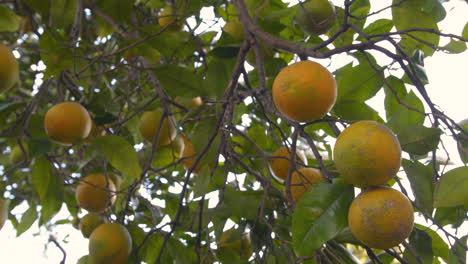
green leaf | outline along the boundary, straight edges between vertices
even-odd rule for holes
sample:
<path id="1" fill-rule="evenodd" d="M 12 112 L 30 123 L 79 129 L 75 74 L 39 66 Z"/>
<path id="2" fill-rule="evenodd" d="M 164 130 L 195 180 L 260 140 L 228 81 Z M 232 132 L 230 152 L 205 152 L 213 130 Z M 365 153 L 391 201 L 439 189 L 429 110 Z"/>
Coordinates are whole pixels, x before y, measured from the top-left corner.
<path id="1" fill-rule="evenodd" d="M 52 17 L 52 22 L 54 27 L 66 27 L 72 24 L 74 21 L 76 10 L 75 12 L 77 5 L 77 0 L 53 0 L 51 8 L 50 13 Z"/>
<path id="2" fill-rule="evenodd" d="M 461 206 L 457 206 L 459 207 L 445 207 L 437 208 L 434 218 L 441 226 L 450 225 L 454 228 L 457 228 L 463 224 L 467 216 L 468 216 L 466 210 Z"/>
<path id="3" fill-rule="evenodd" d="M 416 224 L 415 223 L 415 227 L 418 229 L 423 231 L 430 236 L 432 244 L 432 248 L 434 255 L 435 256 L 440 257 L 447 262 L 448 262 L 449 250 L 449 248 L 445 241 L 441 238 L 437 232 L 429 228 L 422 225 Z"/>
<path id="4" fill-rule="evenodd" d="M 199 173 L 195 176 L 195 180 L 193 190 L 194 194 L 194 198 L 196 198 L 206 194 L 208 192 L 210 184 L 211 179 L 210 174 L 210 169 L 208 166 L 204 166 Z"/>
<path id="5" fill-rule="evenodd" d="M 64 191 L 63 180 L 59 174 L 53 172 L 53 168 L 49 160 L 48 160 L 43 155 L 35 160 L 31 170 L 32 182 L 37 193 L 38 193 L 41 206 L 41 216 L 40 220 L 39 225 L 45 224 L 47 222 L 60 210 L 63 200 L 63 195 Z"/>
<path id="6" fill-rule="evenodd" d="M 438 30 L 436 19 L 433 14 L 424 12 L 428 8 L 425 4 L 436 1 L 436 0 L 425 1 L 413 0 L 405 1 L 401 3 L 397 0 L 393 0 L 392 14 L 395 27 L 400 31 L 415 28 L 422 28 Z M 411 54 L 414 50 L 419 49 L 423 51 L 427 56 L 431 56 L 436 51 L 425 43 L 429 43 L 437 48 L 439 41 L 439 35 L 427 32 L 416 31 L 407 33 L 413 37 L 403 35 L 400 45 L 407 54 Z"/>
<path id="7" fill-rule="evenodd" d="M 34 204 L 29 204 L 29 207 L 23 215 L 19 224 L 16 228 L 17 234 L 15 235 L 19 236 L 23 233 L 29 229 L 36 220 L 38 217 L 38 215 L 36 207 Z"/>
<path id="8" fill-rule="evenodd" d="M 4 5 L 0 5 L 0 32 L 8 31 L 9 32 L 13 32 L 18 31 L 20 24 L 20 17 L 15 14 L 11 9 Z"/>
<path id="9" fill-rule="evenodd" d="M 388 127 L 398 134 L 401 130 L 410 125 L 415 124 L 423 124 L 425 118 L 424 111 L 424 106 L 420 99 L 415 95 L 413 91 L 410 91 L 409 93 L 399 100 L 404 104 L 399 104 L 395 107 L 394 111 L 390 116 L 387 123 Z M 387 93 L 386 96 L 390 96 Z"/>
<path id="10" fill-rule="evenodd" d="M 338 89 L 338 93 L 337 102 L 350 100 L 363 102 L 373 97 L 380 89 L 382 87 L 383 81 L 379 73 L 375 71 L 371 65 L 367 61 L 363 61 L 358 65 L 354 67 L 349 64 L 336 71 L 336 78 Z M 377 65 L 373 65 L 377 68 L 381 68 Z"/>
<path id="11" fill-rule="evenodd" d="M 134 179 L 138 179 L 141 173 L 141 169 L 138 161 L 137 154 L 135 150 L 130 143 L 123 138 L 118 136 L 111 135 L 107 136 L 96 137 L 94 144 L 98 146 L 104 154 L 112 166 L 124 174 Z"/>
<path id="12" fill-rule="evenodd" d="M 156 68 L 155 71 L 157 77 L 161 83 L 163 88 L 171 97 L 175 97 L 179 95 L 189 96 L 193 97 L 206 95 L 206 91 L 203 89 L 202 82 L 199 76 L 193 72 L 188 69 L 184 67 L 173 65 L 165 65 Z"/>
<path id="13" fill-rule="evenodd" d="M 413 154 L 419 155 L 423 155 L 431 151 L 436 149 L 439 143 L 441 132 L 438 128 L 430 128 L 417 124 L 409 124 L 409 125 L 400 129 L 398 134 L 398 138 L 400 142 L 402 149 L 407 152 Z"/>
<path id="14" fill-rule="evenodd" d="M 218 120 L 215 118 L 209 117 L 199 121 L 194 130 L 194 134 L 190 137 L 194 147 L 194 149 L 197 154 L 201 153 L 205 147 L 209 142 L 213 134 L 216 133 L 216 136 L 211 144 L 209 149 L 204 155 L 201 160 L 200 159 L 201 164 L 211 164 L 215 161 L 218 154 L 218 150 L 220 142 L 220 136 L 217 130 L 216 131 Z"/>
<path id="15" fill-rule="evenodd" d="M 468 22 L 467 22 L 464 27 L 462 33 L 462 35 L 461 35 L 463 38 L 468 39 Z"/>
<path id="16" fill-rule="evenodd" d="M 376 111 L 371 107 L 366 104 L 367 103 L 356 101 L 341 101 L 336 103 L 332 111 L 343 119 L 351 121 L 354 120 L 373 120 L 383 122 L 377 111 Z"/>
<path id="17" fill-rule="evenodd" d="M 253 220 L 257 219 L 258 213 L 258 208 L 260 204 L 263 193 L 262 191 L 236 191 L 232 186 L 226 186 L 224 193 L 224 201 L 227 211 L 226 211 L 229 215 L 246 218 L 247 219 Z"/>
<path id="18" fill-rule="evenodd" d="M 417 161 L 412 161 L 405 159 L 403 159 L 402 165 L 410 182 L 411 188 L 415 196 L 416 204 L 418 207 L 429 215 L 432 215 L 433 207 L 433 183 L 432 170 L 429 166 L 425 166 Z"/>
<path id="19" fill-rule="evenodd" d="M 466 262 L 466 251 L 463 247 L 462 244 L 466 247 L 468 235 L 467 237 L 466 235 L 459 239 L 459 240 L 462 245 L 458 244 L 460 243 L 455 243 L 452 247 L 450 251 L 449 260 L 448 264 L 465 264 Z"/>
<path id="20" fill-rule="evenodd" d="M 215 98 L 219 98 L 223 95 L 225 90 L 227 89 L 236 60 L 234 59 L 214 59 L 209 63 L 208 67 L 208 71 L 206 75 L 206 79 L 204 81 L 204 88 L 209 95 Z"/>
<path id="21" fill-rule="evenodd" d="M 432 263 L 433 256 L 432 245 L 432 240 L 430 236 L 424 231 L 417 228 L 414 228 L 409 238 L 409 245 L 413 248 L 414 252 L 406 248 L 403 255 L 404 259 L 408 261 L 408 263 Z M 412 254 L 416 254 L 419 259 L 419 261 L 415 259 L 417 258 Z"/>
<path id="22" fill-rule="evenodd" d="M 368 35 L 370 35 L 386 33 L 390 32 L 391 28 L 394 26 L 392 20 L 388 19 L 380 19 L 373 22 L 364 29 L 363 32 Z M 364 40 L 364 38 L 360 37 L 357 39 Z"/>
<path id="23" fill-rule="evenodd" d="M 434 196 L 434 207 L 438 208 L 441 207 L 452 207 L 462 205 L 468 205 L 468 192 L 465 190 L 468 190 L 468 166 L 463 166 L 451 170 L 442 175 L 438 183 L 436 184 Z"/>
<path id="24" fill-rule="evenodd" d="M 348 209 L 354 197 L 353 186 L 336 181 L 332 184 L 326 183 L 321 183 L 316 185 L 304 194 L 298 203 L 293 215 L 292 225 L 293 245 L 297 253 L 302 256 L 307 256 L 311 255 L 313 251 L 321 247 L 326 242 L 335 237 L 342 230 L 347 226 L 347 221 Z"/>
<path id="25" fill-rule="evenodd" d="M 467 48 L 466 44 L 464 41 L 454 40 L 452 39 L 448 44 L 441 48 L 444 50 L 450 53 L 454 54 L 458 54 L 464 52 Z"/>
<path id="26" fill-rule="evenodd" d="M 176 239 L 171 237 L 168 241 L 167 248 L 169 252 L 169 254 L 173 257 L 174 261 L 173 263 L 175 264 L 179 264 L 196 263 L 197 257 L 195 253 L 195 250 L 187 250 L 187 246 L 186 246 Z"/>

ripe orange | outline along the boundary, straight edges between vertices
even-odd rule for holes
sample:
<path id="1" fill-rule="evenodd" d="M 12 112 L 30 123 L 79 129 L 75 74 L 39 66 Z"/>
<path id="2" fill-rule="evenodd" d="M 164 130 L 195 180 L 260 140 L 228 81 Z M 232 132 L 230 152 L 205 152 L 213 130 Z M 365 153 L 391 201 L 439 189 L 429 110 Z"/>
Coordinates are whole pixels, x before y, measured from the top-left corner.
<path id="1" fill-rule="evenodd" d="M 88 112 L 81 104 L 74 102 L 64 102 L 56 105 L 49 109 L 45 116 L 44 125 L 47 134 L 52 140 L 65 145 L 69 145 L 77 143 L 87 137 L 91 131 L 92 121 Z"/>
<path id="2" fill-rule="evenodd" d="M 90 174 L 80 181 L 75 194 L 78 205 L 83 208 L 91 212 L 103 212 L 106 208 L 114 203 L 116 198 L 114 193 L 116 190 L 115 186 L 111 179 L 102 174 Z"/>
<path id="3" fill-rule="evenodd" d="M 408 198 L 398 191 L 388 187 L 378 186 L 380 187 L 372 187 L 364 191 L 354 199 L 349 209 L 348 221 L 350 229 L 356 238 L 369 247 L 381 249 L 387 249 L 396 246 L 406 239 L 412 231 L 414 220 L 413 208 Z"/>
<path id="4" fill-rule="evenodd" d="M 181 31 L 184 25 L 184 21 L 180 20 L 180 16 L 181 14 L 177 12 L 170 6 L 166 6 L 160 13 L 159 15 L 158 22 L 161 27 L 165 27 L 168 26 L 167 29 L 168 31 L 175 32 Z M 167 25 L 172 24 L 169 26 Z"/>
<path id="5" fill-rule="evenodd" d="M 106 219 L 101 215 L 93 213 L 89 213 L 83 217 L 80 221 L 79 224 L 79 228 L 85 238 L 88 238 L 95 229 L 100 225 L 106 222 Z"/>
<path id="6" fill-rule="evenodd" d="M 287 147 L 283 146 L 276 150 L 273 154 L 273 158 L 270 159 L 269 164 L 273 174 L 279 179 L 286 180 L 288 174 L 291 156 L 290 151 Z M 303 153 L 296 149 L 297 156 L 296 159 L 296 166 L 301 167 L 303 166 L 300 164 L 306 164 L 306 159 Z"/>
<path id="7" fill-rule="evenodd" d="M 157 132 L 160 126 L 161 118 L 162 120 L 163 115 L 162 111 L 158 109 L 158 110 L 144 112 L 141 119 L 139 128 L 141 133 L 144 138 L 150 142 L 152 142 L 153 138 Z M 159 135 L 158 139 L 156 141 L 157 145 L 162 146 L 170 144 L 174 139 L 176 135 L 176 130 L 175 126 L 171 120 L 167 116 L 163 122 Z"/>
<path id="8" fill-rule="evenodd" d="M 319 183 L 325 181 L 320 171 L 316 169 L 312 168 L 308 168 L 304 167 L 305 168 L 300 168 L 292 174 L 291 179 L 290 188 L 293 199 L 297 202 L 301 198 L 303 194 L 311 188 L 314 184 Z M 286 196 L 287 200 L 289 198 Z"/>
<path id="9" fill-rule="evenodd" d="M 359 186 L 365 187 L 385 184 L 396 175 L 400 167 L 401 161 L 401 148 L 398 140 L 391 130 L 385 126 L 374 121 L 359 121 L 346 128 L 337 139 L 334 148 L 334 159 L 337 170 L 343 177 L 345 182 Z"/>
<path id="10" fill-rule="evenodd" d="M 92 233 L 89 239 L 89 262 L 95 264 L 122 264 L 126 263 L 132 248 L 132 239 L 127 229 L 123 226 L 117 223 L 104 223 L 97 227 Z"/>
<path id="11" fill-rule="evenodd" d="M 273 87 L 273 99 L 277 108 L 283 115 L 292 120 L 299 122 L 310 122 L 322 118 L 326 113 L 330 111 L 336 101 L 337 91 L 336 81 L 331 73 L 324 67 L 316 62 L 308 61 L 301 61 L 290 65 L 281 70 L 274 80 Z"/>
<path id="12" fill-rule="evenodd" d="M 14 56 L 11 49 L 5 45 L 0 44 L 0 92 L 6 91 L 13 87 L 19 80 L 19 65 L 17 60 Z"/>
<path id="13" fill-rule="evenodd" d="M 9 200 L 4 199 L 0 198 L 0 230 L 1 230 L 5 223 L 8 217 L 8 212 Z"/>
<path id="14" fill-rule="evenodd" d="M 250 238 L 248 233 L 240 234 L 234 229 L 229 229 L 222 233 L 217 243 L 219 248 L 229 248 L 237 254 L 243 258 L 249 259 L 253 252 L 252 250 Z"/>
<path id="15" fill-rule="evenodd" d="M 336 17 L 335 6 L 327 0 L 311 0 L 297 6 L 296 20 L 303 30 L 308 33 L 312 35 L 319 35 L 325 33 L 332 27 Z"/>
<path id="16" fill-rule="evenodd" d="M 183 136 L 184 146 L 181 158 L 184 158 L 183 163 L 184 168 L 187 170 L 191 168 L 194 164 L 196 160 L 196 153 L 193 144 L 185 135 Z M 200 161 L 195 168 L 193 170 L 194 173 L 199 173 L 201 169 L 202 165 Z"/>

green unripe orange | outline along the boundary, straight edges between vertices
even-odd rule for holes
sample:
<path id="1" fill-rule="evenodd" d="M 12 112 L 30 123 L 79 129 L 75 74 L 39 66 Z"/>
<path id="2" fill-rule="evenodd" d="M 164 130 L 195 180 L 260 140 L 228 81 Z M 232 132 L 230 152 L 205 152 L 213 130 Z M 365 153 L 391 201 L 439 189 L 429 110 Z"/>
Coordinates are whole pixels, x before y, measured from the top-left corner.
<path id="1" fill-rule="evenodd" d="M 106 222 L 106 219 L 101 215 L 93 213 L 89 213 L 83 217 L 80 221 L 79 226 L 79 228 L 85 238 L 88 238 L 95 229 L 100 225 Z"/>
<path id="2" fill-rule="evenodd" d="M 336 16 L 334 5 L 327 0 L 310 0 L 306 2 L 297 6 L 296 21 L 305 32 L 312 35 L 319 35 L 327 32 L 332 26 L 335 20 Z"/>
<path id="3" fill-rule="evenodd" d="M 160 124 L 163 114 L 161 110 L 150 111 L 144 112 L 141 118 L 140 125 L 139 129 L 142 135 L 147 141 L 152 142 L 153 138 L 156 134 L 160 126 Z M 174 139 L 176 135 L 176 130 L 175 126 L 171 120 L 167 116 L 163 122 L 160 131 L 158 139 L 156 140 L 156 144 L 162 146 L 170 144 Z"/>

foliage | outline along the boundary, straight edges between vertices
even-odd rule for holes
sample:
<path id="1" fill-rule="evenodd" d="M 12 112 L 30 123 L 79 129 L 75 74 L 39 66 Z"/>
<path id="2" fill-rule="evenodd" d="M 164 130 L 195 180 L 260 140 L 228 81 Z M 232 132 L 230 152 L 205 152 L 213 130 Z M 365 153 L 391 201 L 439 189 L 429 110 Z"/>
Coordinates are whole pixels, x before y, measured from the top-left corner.
<path id="1" fill-rule="evenodd" d="M 442 0 L 395 0 L 386 8 L 376 11 L 369 0 L 335 1 L 336 19 L 327 34 L 316 35 L 305 34 L 296 23 L 298 4 L 290 6 L 281 0 L 118 0 L 57 0 L 51 1 L 17 0 L 0 5 L 0 33 L 2 42 L 14 50 L 19 62 L 20 82 L 0 96 L 0 194 L 9 200 L 9 220 L 20 236 L 36 221 L 52 233 L 58 224 L 73 224 L 87 212 L 77 206 L 74 193 L 83 177 L 90 174 L 113 174 L 122 179 L 115 203 L 104 212 L 107 220 L 123 224 L 131 236 L 133 246 L 128 263 L 304 263 L 358 263 L 349 244 L 363 247 L 349 231 L 347 220 L 348 209 L 355 195 L 352 186 L 344 183 L 331 159 L 335 140 L 343 129 L 357 120 L 373 120 L 386 125 L 397 135 L 405 158 L 398 174 L 390 183 L 413 199 L 415 214 L 426 218 L 428 226 L 416 225 L 406 243 L 383 252 L 364 247 L 367 258 L 379 263 L 464 263 L 467 237 L 456 230 L 467 218 L 466 203 L 467 168 L 459 165 L 451 171 L 445 167 L 449 157 L 459 154 L 443 152 L 444 142 L 456 140 L 465 163 L 468 132 L 435 105 L 425 87 L 430 80 L 424 69 L 424 58 L 445 53 L 459 54 L 467 49 L 468 23 L 460 33 L 441 27 L 447 12 Z M 307 123 L 297 123 L 286 118 L 273 106 L 272 85 L 276 76 L 285 66 L 301 59 L 319 62 L 334 74 L 338 92 L 335 106 L 324 118 Z M 56 144 L 44 131 L 44 116 L 52 106 L 67 101 L 77 101 L 87 109 L 96 126 L 105 129 L 107 135 L 67 146 Z M 176 124 L 177 139 L 194 143 L 189 156 L 181 155 L 176 145 L 161 146 L 144 139 L 139 128 L 143 112 L 159 110 L 162 117 Z M 303 165 L 319 169 L 327 182 L 316 184 L 295 203 L 286 194 L 294 168 Z M 221 234 L 232 226 L 237 234 L 249 234 L 253 253 L 249 260 L 215 245 Z M 273 176 L 268 164 L 275 150 L 287 145 L 291 154 L 300 149 L 308 155 L 304 165 L 292 156 L 285 182 Z M 245 38 L 236 38 L 219 27 L 230 21 L 242 24 Z M 382 93 L 384 113 L 366 103 Z M 162 26 L 157 22 L 166 6 L 176 10 Z M 327 64 L 339 57 L 347 58 L 345 64 L 333 71 Z M 70 215 L 59 222 L 56 215 L 62 208 Z M 15 208 L 27 204 L 25 213 L 13 213 Z M 201 96 L 203 104 L 191 104 L 192 98 Z M 271 48 L 276 55 L 262 54 L 265 47 Z M 8 158 L 14 148 L 16 159 Z M 255 55 L 246 63 L 247 53 Z"/>

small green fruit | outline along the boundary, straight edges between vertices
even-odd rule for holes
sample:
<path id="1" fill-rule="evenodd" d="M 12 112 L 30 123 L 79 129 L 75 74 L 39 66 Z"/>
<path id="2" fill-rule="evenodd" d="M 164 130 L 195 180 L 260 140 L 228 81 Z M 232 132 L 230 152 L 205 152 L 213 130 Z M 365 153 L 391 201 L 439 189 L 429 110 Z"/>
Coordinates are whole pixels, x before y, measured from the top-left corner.
<path id="1" fill-rule="evenodd" d="M 100 225 L 106 222 L 106 219 L 102 216 L 98 214 L 92 213 L 88 213 L 88 214 L 84 216 L 81 220 L 79 224 L 79 227 L 82 233 L 85 238 L 89 238 L 89 237 L 94 230 Z"/>
<path id="2" fill-rule="evenodd" d="M 296 21 L 303 30 L 307 33 L 313 35 L 318 35 L 326 33 L 332 26 L 335 20 L 336 16 L 334 5 L 327 0 L 310 0 L 297 6 Z"/>

